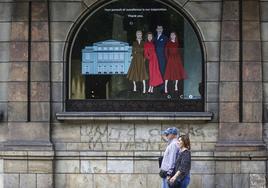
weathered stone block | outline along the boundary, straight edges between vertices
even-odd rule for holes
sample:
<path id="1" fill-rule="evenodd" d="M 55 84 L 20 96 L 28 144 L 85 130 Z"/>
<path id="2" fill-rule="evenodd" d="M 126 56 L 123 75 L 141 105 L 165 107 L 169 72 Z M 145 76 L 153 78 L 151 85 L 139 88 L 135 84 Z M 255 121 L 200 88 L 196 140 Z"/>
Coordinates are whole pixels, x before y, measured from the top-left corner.
<path id="1" fill-rule="evenodd" d="M 216 188 L 228 188 L 226 187 L 231 188 L 232 186 L 232 174 L 216 174 Z"/>
<path id="2" fill-rule="evenodd" d="M 11 25 L 11 24 L 7 22 L 2 22 L 4 23 L 0 23 L 0 29 L 1 27 L 0 34 L 0 41 L 10 41 Z"/>
<path id="3" fill-rule="evenodd" d="M 162 183 L 162 179 L 158 177 L 160 176 L 157 174 L 148 174 L 147 177 L 147 186 L 148 188 L 150 187 L 157 188 L 161 188 Z"/>
<path id="4" fill-rule="evenodd" d="M 28 22 L 12 22 L 11 27 L 11 40 L 14 41 L 27 41 L 28 39 Z"/>
<path id="5" fill-rule="evenodd" d="M 6 188 L 19 188 L 19 174 L 4 174 L 4 181 L 3 185 L 4 183 L 3 187 Z"/>
<path id="6" fill-rule="evenodd" d="M 28 60 L 28 43 L 24 42 L 12 42 L 10 46 L 10 60 L 13 61 L 24 61 L 24 62 Z"/>
<path id="7" fill-rule="evenodd" d="M 113 123 L 109 123 L 108 126 L 108 142 L 133 142 L 134 140 L 134 133 L 135 135 L 134 129 L 134 125 L 132 124 L 127 124 L 129 123 L 123 124 Z"/>
<path id="8" fill-rule="evenodd" d="M 247 95 L 243 95 L 243 101 L 246 102 L 262 102 L 262 86 L 261 82 L 244 82 L 243 85 L 243 93 Z"/>
<path id="9" fill-rule="evenodd" d="M 249 174 L 233 174 L 233 188 L 241 188 L 241 187 L 245 188 L 249 188 Z"/>
<path id="10" fill-rule="evenodd" d="M 216 161 L 216 172 L 218 173 L 225 174 L 223 173 L 231 174 L 235 174 L 240 173 L 241 163 L 240 161 Z"/>
<path id="11" fill-rule="evenodd" d="M 31 120 L 34 121 L 49 121 L 50 113 L 50 106 L 49 102 L 31 102 Z"/>
<path id="12" fill-rule="evenodd" d="M 65 41 L 68 33 L 69 33 L 70 27 L 71 29 L 72 22 L 51 22 L 51 40 L 54 41 Z"/>
<path id="13" fill-rule="evenodd" d="M 34 174 L 20 174 L 20 188 L 36 188 L 36 175 Z"/>
<path id="14" fill-rule="evenodd" d="M 49 35 L 48 30 L 48 23 L 46 22 L 33 22 L 32 24 L 31 33 L 32 41 L 47 41 L 49 40 L 48 35 Z"/>
<path id="15" fill-rule="evenodd" d="M 9 140 L 12 141 L 22 141 L 20 140 L 29 141 L 48 141 L 49 139 L 49 127 L 47 123 L 40 123 L 37 122 L 33 123 L 10 123 L 8 124 L 9 132 Z"/>
<path id="16" fill-rule="evenodd" d="M 201 149 L 196 149 L 196 150 L 211 151 L 215 151 L 215 148 L 216 142 L 212 143 L 205 143 L 207 142 L 201 144 Z M 194 147 L 193 149 L 191 145 L 191 149 L 194 150 Z"/>
<path id="17" fill-rule="evenodd" d="M 266 188 L 266 178 L 265 174 L 250 174 L 250 188 Z"/>
<path id="18" fill-rule="evenodd" d="M 4 160 L 2 159 L 0 159 L 0 173 L 1 175 L 4 171 Z"/>
<path id="19" fill-rule="evenodd" d="M 11 81 L 27 81 L 28 77 L 28 64 L 23 62 L 18 63 L 16 62 L 12 63 L 10 63 L 9 66 L 9 70 L 6 72 L 9 73 L 8 78 Z"/>
<path id="20" fill-rule="evenodd" d="M 138 124 L 135 125 L 135 142 L 160 142 L 161 140 L 161 134 L 160 136 L 161 130 L 161 124 L 159 124 L 153 123 L 155 124 L 151 126 Z"/>
<path id="21" fill-rule="evenodd" d="M 0 63 L 0 81 L 3 82 L 8 81 L 9 73 L 9 69 L 10 63 Z"/>
<path id="22" fill-rule="evenodd" d="M 251 123 L 258 122 L 262 122 L 262 118 L 263 114 L 261 113 L 262 111 L 262 103 L 257 103 L 247 102 L 243 104 L 243 122 L 253 122 Z"/>
<path id="23" fill-rule="evenodd" d="M 107 123 L 99 123 L 101 122 L 93 124 L 89 123 L 81 126 L 81 141 L 84 142 L 106 142 L 108 141 L 107 136 L 108 138 L 108 130 Z"/>
<path id="24" fill-rule="evenodd" d="M 55 184 L 54 182 L 56 188 L 67 188 L 67 180 L 66 176 L 68 175 L 64 174 L 55 174 L 54 177 L 55 177 L 54 180 Z"/>
<path id="25" fill-rule="evenodd" d="M 0 21 L 11 21 L 12 7 L 13 3 L 1 3 L 0 10 Z"/>
<path id="26" fill-rule="evenodd" d="M 189 134 L 191 141 L 202 142 L 202 141 L 209 142 L 217 141 L 218 130 L 217 124 L 211 123 L 207 123 L 209 124 L 203 124 L 202 126 L 193 124 L 191 125 L 189 125 Z"/>
<path id="27" fill-rule="evenodd" d="M 218 42 L 204 42 L 205 48 L 206 46 L 207 60 L 210 61 L 219 61 L 220 47 L 220 43 Z"/>
<path id="28" fill-rule="evenodd" d="M 50 4 L 51 10 L 51 20 L 54 21 L 75 21 L 80 15 L 84 10 L 86 8 L 83 3 L 79 2 L 53 2 Z"/>
<path id="29" fill-rule="evenodd" d="M 9 61 L 10 49 L 10 43 L 6 42 L 0 42 L 0 55 L 1 59 L 0 57 L 0 62 L 5 62 Z"/>
<path id="30" fill-rule="evenodd" d="M 51 65 L 52 69 L 51 67 L 52 80 L 50 81 L 58 82 L 62 82 L 63 80 L 63 70 L 62 72 L 63 68 L 63 64 L 61 63 L 52 63 Z"/>
<path id="31" fill-rule="evenodd" d="M 223 81 L 239 81 L 239 62 L 220 62 L 220 80 Z"/>
<path id="32" fill-rule="evenodd" d="M 237 123 L 222 123 L 220 124 L 219 139 L 229 141 L 252 141 L 261 140 L 262 138 L 262 127 L 261 123 L 245 123 L 241 124 Z M 242 171 L 241 169 L 241 173 L 244 173 L 243 169 Z"/>
<path id="33" fill-rule="evenodd" d="M 197 22 L 197 23 L 200 28 L 202 35 L 204 41 L 220 41 L 220 30 L 221 26 L 220 22 Z"/>
<path id="34" fill-rule="evenodd" d="M 48 16 L 47 3 L 45 2 L 33 2 L 32 5 L 32 21 L 46 21 L 48 20 Z"/>
<path id="35" fill-rule="evenodd" d="M 108 160 L 107 163 L 107 172 L 110 173 L 133 173 L 133 161 L 131 160 Z"/>
<path id="36" fill-rule="evenodd" d="M 207 103 L 206 108 L 206 110 L 213 113 L 213 117 L 212 122 L 218 122 L 219 120 L 219 103 L 215 103 L 209 102 L 211 103 Z"/>
<path id="37" fill-rule="evenodd" d="M 54 142 L 80 142 L 80 126 L 76 126 L 71 124 L 57 124 L 55 123 L 53 127 L 52 136 Z"/>
<path id="38" fill-rule="evenodd" d="M 268 41 L 268 31 L 267 33 L 268 29 L 268 22 L 262 22 L 261 27 L 261 39 L 264 41 Z"/>
<path id="39" fill-rule="evenodd" d="M 217 102 L 219 99 L 219 95 L 218 90 L 219 92 L 219 86 L 218 82 L 208 82 L 207 85 L 206 90 L 207 90 L 206 94 L 207 92 L 207 102 Z"/>
<path id="40" fill-rule="evenodd" d="M 49 60 L 49 43 L 47 42 L 32 42 L 31 45 L 31 61 L 44 61 L 48 62 Z"/>
<path id="41" fill-rule="evenodd" d="M 9 92 L 8 99 L 10 101 L 27 101 L 27 83 L 25 82 L 12 82 L 8 84 L 8 94 Z"/>
<path id="42" fill-rule="evenodd" d="M 61 42 L 52 42 L 51 45 L 51 60 L 54 61 L 61 61 L 62 63 L 63 59 L 63 55 L 64 47 L 65 43 Z"/>
<path id="43" fill-rule="evenodd" d="M 268 53 L 266 53 L 268 50 L 268 42 L 262 42 L 262 57 L 263 61 L 267 62 L 268 60 Z"/>
<path id="44" fill-rule="evenodd" d="M 260 9 L 259 6 L 259 1 L 255 1 L 254 0 L 250 1 L 244 1 L 243 4 L 243 20 L 254 20 L 258 21 L 259 19 L 259 14 L 260 16 L 259 9 Z"/>
<path id="45" fill-rule="evenodd" d="M 246 61 L 250 61 L 261 62 L 261 43 L 258 41 L 244 41 L 243 44 L 243 60 Z"/>
<path id="46" fill-rule="evenodd" d="M 55 172 L 58 173 L 79 173 L 80 171 L 80 169 L 79 160 L 58 160 L 56 161 L 56 165 Z"/>
<path id="47" fill-rule="evenodd" d="M 262 79 L 262 64 L 258 62 L 257 63 L 253 62 L 255 63 L 248 62 L 244 62 L 243 65 L 243 80 L 246 81 L 261 81 Z M 264 70 L 266 64 L 263 64 Z M 268 77 L 268 74 L 267 75 Z"/>
<path id="48" fill-rule="evenodd" d="M 32 62 L 31 65 L 31 81 L 35 82 L 40 81 L 49 81 L 49 62 Z"/>
<path id="49" fill-rule="evenodd" d="M 153 161 L 154 160 L 148 161 L 137 160 L 135 161 L 134 162 L 134 173 L 159 173 L 158 162 L 157 160 Z"/>
<path id="50" fill-rule="evenodd" d="M 146 176 L 144 175 L 140 175 L 128 174 L 126 175 L 121 175 L 121 187 L 133 188 L 142 187 L 148 187 L 147 185 L 146 184 Z M 154 186 L 150 185 L 149 187 L 152 187 Z M 155 186 L 154 188 L 156 188 Z"/>
<path id="51" fill-rule="evenodd" d="M 261 15 L 261 21 L 268 21 L 268 12 L 266 11 L 268 8 L 268 2 L 260 2 L 260 6 L 261 10 L 260 8 L 261 13 L 260 11 Z"/>
<path id="52" fill-rule="evenodd" d="M 36 101 L 46 101 L 46 102 L 50 100 L 50 83 L 48 82 L 32 82 L 31 85 L 31 101 L 35 102 Z"/>
<path id="53" fill-rule="evenodd" d="M 243 40 L 248 40 L 259 41 L 260 39 L 260 25 L 259 21 L 244 21 L 243 24 Z"/>
<path id="54" fill-rule="evenodd" d="M 7 112 L 8 116 L 8 120 L 11 121 L 26 121 L 27 119 L 27 110 L 24 109 L 27 109 L 27 102 L 9 102 L 8 105 L 8 110 Z"/>
<path id="55" fill-rule="evenodd" d="M 220 103 L 219 110 L 219 118 L 220 122 L 238 122 L 239 120 L 239 103 L 237 102 L 228 103 L 230 102 L 226 103 Z"/>
<path id="56" fill-rule="evenodd" d="M 120 184 L 120 175 L 106 174 L 108 175 L 94 175 L 94 186 L 92 187 L 97 188 L 101 188 L 105 187 L 114 188 L 118 188 Z"/>
<path id="57" fill-rule="evenodd" d="M 215 186 L 215 175 L 203 175 L 202 178 L 202 188 L 215 188 L 216 184 Z"/>
<path id="58" fill-rule="evenodd" d="M 223 4 L 223 20 L 238 20 L 239 18 L 239 1 L 224 1 Z"/>
<path id="59" fill-rule="evenodd" d="M 81 160 L 81 173 L 94 173 L 92 174 L 101 173 L 106 173 L 107 171 L 106 165 L 107 161 L 103 160 Z"/>
<path id="60" fill-rule="evenodd" d="M 189 188 L 197 188 L 201 186 L 202 184 L 202 176 L 200 175 L 194 175 L 196 174 L 192 175 L 191 175 L 190 179 L 191 178 L 189 186 Z"/>
<path id="61" fill-rule="evenodd" d="M 7 82 L 3 82 L 1 83 L 0 84 L 0 101 L 7 101 L 8 97 L 7 94 L 7 90 L 8 86 Z"/>
<path id="62" fill-rule="evenodd" d="M 27 172 L 27 161 L 25 160 L 4 160 L 4 172 L 7 173 L 23 173 Z"/>
<path id="63" fill-rule="evenodd" d="M 68 173 L 67 178 L 66 188 L 93 188 L 93 175 L 87 174 L 69 174 Z M 107 186 L 109 185 L 108 183 Z"/>
<path id="64" fill-rule="evenodd" d="M 221 39 L 224 40 L 239 40 L 239 21 L 224 21 L 222 24 L 222 30 Z"/>
<path id="65" fill-rule="evenodd" d="M 207 72 L 207 81 L 211 81 L 216 82 L 219 80 L 219 63 L 217 62 L 209 62 L 206 64 Z"/>
<path id="66" fill-rule="evenodd" d="M 48 161 L 42 160 L 44 161 L 36 160 L 32 160 L 28 161 L 28 169 L 29 173 L 52 173 L 53 170 L 52 165 L 52 161 Z"/>
<path id="67" fill-rule="evenodd" d="M 29 17 L 29 3 L 27 2 L 15 2 L 17 3 L 13 3 L 11 9 L 12 7 L 12 13 L 11 11 L 12 18 L 11 16 L 13 22 L 14 21 L 28 21 Z"/>
<path id="68" fill-rule="evenodd" d="M 215 161 L 192 161 L 191 169 L 191 173 L 196 173 L 205 174 L 209 174 L 207 173 L 211 174 L 215 173 Z"/>
<path id="69" fill-rule="evenodd" d="M 62 98 L 63 94 L 63 83 L 61 82 L 53 82 L 52 85 L 52 94 L 51 98 L 52 96 L 52 101 L 56 101 L 58 102 L 63 101 L 63 96 Z"/>
<path id="70" fill-rule="evenodd" d="M 234 61 L 238 62 L 239 60 L 239 42 L 235 41 L 223 41 L 221 44 L 221 61 Z"/>
<path id="71" fill-rule="evenodd" d="M 228 102 L 238 102 L 239 100 L 239 82 L 221 82 L 220 85 L 219 95 L 219 100 L 223 102 L 223 101 Z"/>
<path id="72" fill-rule="evenodd" d="M 265 173 L 265 161 L 241 161 L 241 173 L 250 173 L 255 174 L 253 173 L 260 174 Z"/>
<path id="73" fill-rule="evenodd" d="M 198 21 L 199 20 L 209 20 L 211 21 L 220 20 L 221 16 L 221 3 L 219 2 L 193 2 L 189 1 L 184 7 L 193 18 Z"/>
<path id="74" fill-rule="evenodd" d="M 37 174 L 37 188 L 53 188 L 53 174 Z"/>

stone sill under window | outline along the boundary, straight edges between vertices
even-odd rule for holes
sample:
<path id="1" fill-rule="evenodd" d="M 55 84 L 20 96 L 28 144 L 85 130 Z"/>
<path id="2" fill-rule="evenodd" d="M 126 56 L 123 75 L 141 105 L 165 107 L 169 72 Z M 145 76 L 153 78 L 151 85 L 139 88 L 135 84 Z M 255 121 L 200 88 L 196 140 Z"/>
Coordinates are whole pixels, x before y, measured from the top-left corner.
<path id="1" fill-rule="evenodd" d="M 61 121 L 74 120 L 110 120 L 108 121 L 115 120 L 138 120 L 145 121 L 143 120 L 154 121 L 208 121 L 212 120 L 213 116 L 213 112 L 63 112 L 59 113 L 56 113 L 57 120 Z"/>

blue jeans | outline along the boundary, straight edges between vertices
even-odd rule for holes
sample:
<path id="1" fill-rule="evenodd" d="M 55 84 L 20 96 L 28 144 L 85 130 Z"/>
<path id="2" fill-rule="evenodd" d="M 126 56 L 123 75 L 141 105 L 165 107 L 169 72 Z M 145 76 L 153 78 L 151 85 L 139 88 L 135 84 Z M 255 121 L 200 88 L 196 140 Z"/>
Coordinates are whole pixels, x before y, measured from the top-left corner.
<path id="1" fill-rule="evenodd" d="M 182 181 L 180 185 L 180 188 L 187 188 L 188 184 L 189 186 L 190 180 L 190 175 L 187 175 Z"/>
<path id="2" fill-rule="evenodd" d="M 167 181 L 167 179 L 166 178 L 162 178 L 162 188 L 169 188 Z"/>

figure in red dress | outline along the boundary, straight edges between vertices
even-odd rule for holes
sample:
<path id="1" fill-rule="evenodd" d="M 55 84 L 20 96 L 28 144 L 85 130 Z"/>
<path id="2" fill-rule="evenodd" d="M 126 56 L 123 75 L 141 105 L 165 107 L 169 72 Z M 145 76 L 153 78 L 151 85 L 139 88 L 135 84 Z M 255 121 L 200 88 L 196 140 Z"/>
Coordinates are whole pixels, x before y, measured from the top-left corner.
<path id="1" fill-rule="evenodd" d="M 183 66 L 182 58 L 179 49 L 180 47 L 178 42 L 177 37 L 175 32 L 171 32 L 170 36 L 170 40 L 167 43 L 165 49 L 165 53 L 167 61 L 167 64 L 164 77 L 165 83 L 165 93 L 168 93 L 167 87 L 169 79 L 170 80 L 175 81 L 174 91 L 178 91 L 178 80 L 182 80 L 186 79 L 187 76 Z"/>
<path id="2" fill-rule="evenodd" d="M 155 50 L 155 47 L 153 41 L 153 35 L 150 31 L 147 35 L 147 40 L 144 44 L 144 56 L 149 62 L 149 88 L 148 93 L 153 93 L 154 86 L 155 87 L 161 85 L 163 82 L 162 76 L 159 67 L 159 65 L 157 57 Z"/>

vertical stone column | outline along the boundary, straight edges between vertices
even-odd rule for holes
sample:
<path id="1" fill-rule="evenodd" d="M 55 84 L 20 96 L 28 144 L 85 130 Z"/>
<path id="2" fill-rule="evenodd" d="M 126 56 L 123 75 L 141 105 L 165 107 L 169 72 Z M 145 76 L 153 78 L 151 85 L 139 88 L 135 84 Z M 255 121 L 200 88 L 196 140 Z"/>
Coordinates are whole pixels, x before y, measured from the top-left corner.
<path id="1" fill-rule="evenodd" d="M 50 96 L 49 43 L 48 20 L 48 14 L 47 3 L 43 1 L 36 1 L 31 3 L 27 2 L 14 4 L 12 15 L 14 19 L 12 23 L 11 32 L 12 43 L 10 49 L 10 61 L 11 65 L 10 72 L 10 81 L 8 85 L 9 103 L 8 126 L 9 130 L 7 142 L 3 145 L 6 149 L 19 150 L 51 150 L 50 135 Z M 22 15 L 17 15 L 19 11 Z"/>
<path id="2" fill-rule="evenodd" d="M 8 128 L 6 138 L 1 144 L 0 151 L 0 187 L 8 188 L 18 187 L 49 188 L 53 187 L 53 158 L 54 154 L 50 140 L 50 88 L 49 45 L 48 14 L 48 7 L 46 1 L 35 1 L 29 2 L 25 1 L 8 3 L 11 9 L 9 13 L 11 20 L 9 56 L 8 63 L 9 65 L 7 91 L 8 113 L 6 120 Z"/>
<path id="3" fill-rule="evenodd" d="M 219 138 L 217 146 L 217 150 L 253 150 L 263 146 L 262 139 L 262 90 L 261 86 L 262 72 L 260 60 L 260 54 L 261 50 L 260 45 L 259 7 L 259 1 L 226 1 L 223 1 L 222 30 L 221 38 L 220 71 L 220 109 Z M 240 3 L 244 4 L 242 9 L 240 11 Z M 242 10 L 242 20 L 240 19 L 241 13 Z"/>

